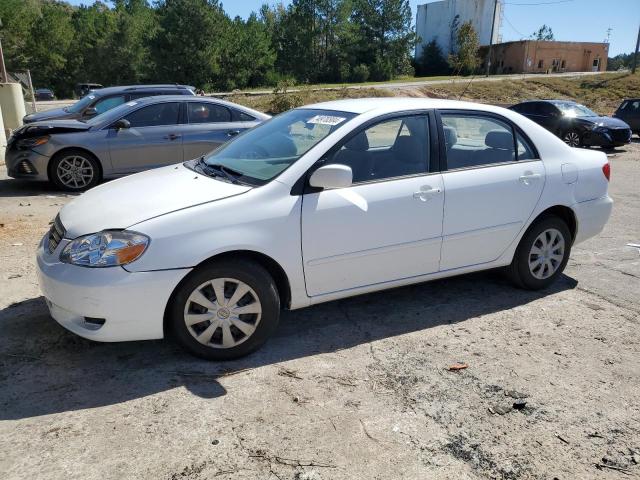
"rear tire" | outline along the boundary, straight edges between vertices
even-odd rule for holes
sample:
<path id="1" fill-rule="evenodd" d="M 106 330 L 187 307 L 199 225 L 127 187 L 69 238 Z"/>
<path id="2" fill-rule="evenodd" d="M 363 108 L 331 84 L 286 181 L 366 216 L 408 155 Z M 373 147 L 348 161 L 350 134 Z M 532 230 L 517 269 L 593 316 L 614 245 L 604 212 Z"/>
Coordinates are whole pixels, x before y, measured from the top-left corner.
<path id="1" fill-rule="evenodd" d="M 222 261 L 203 265 L 190 274 L 178 288 L 168 309 L 169 323 L 178 342 L 193 355 L 209 360 L 229 360 L 244 356 L 259 348 L 275 331 L 279 322 L 280 308 L 280 300 L 274 280 L 264 268 L 257 264 L 242 260 Z"/>
<path id="2" fill-rule="evenodd" d="M 69 149 L 55 155 L 51 161 L 49 168 L 49 179 L 59 189 L 72 192 L 81 192 L 89 189 L 97 185 L 101 179 L 101 169 L 98 161 L 94 156 L 83 150 L 77 149 Z"/>
<path id="3" fill-rule="evenodd" d="M 582 139 L 578 131 L 572 129 L 567 131 L 563 134 L 562 139 L 565 143 L 571 147 L 576 148 L 582 145 Z"/>
<path id="4" fill-rule="evenodd" d="M 521 288 L 532 290 L 544 289 L 554 283 L 562 273 L 568 261 L 573 240 L 568 227 L 562 219 L 554 215 L 549 215 L 536 220 L 529 228 L 518 245 L 511 264 L 506 269 L 507 274 L 515 285 Z"/>

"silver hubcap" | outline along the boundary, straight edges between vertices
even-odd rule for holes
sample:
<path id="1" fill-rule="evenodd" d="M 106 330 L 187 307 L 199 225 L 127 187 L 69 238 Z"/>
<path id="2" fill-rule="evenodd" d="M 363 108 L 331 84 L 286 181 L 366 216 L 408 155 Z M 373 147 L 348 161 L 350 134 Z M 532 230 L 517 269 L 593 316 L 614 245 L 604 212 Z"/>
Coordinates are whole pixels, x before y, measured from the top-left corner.
<path id="1" fill-rule="evenodd" d="M 89 160 L 81 156 L 70 156 L 62 159 L 58 165 L 57 170 L 57 175 L 59 179 L 65 186 L 76 189 L 86 187 L 92 180 L 94 176 L 94 170 Z"/>
<path id="2" fill-rule="evenodd" d="M 184 317 L 185 325 L 193 337 L 202 344 L 214 348 L 232 348 L 246 341 L 255 331 L 260 321 L 262 312 L 260 300 L 254 290 L 245 283 L 233 278 L 217 278 L 199 285 L 191 294 L 185 304 Z"/>
<path id="3" fill-rule="evenodd" d="M 579 135 L 575 132 L 570 132 L 565 135 L 564 139 L 565 143 L 572 147 L 576 147 L 579 146 L 580 140 Z"/>
<path id="4" fill-rule="evenodd" d="M 558 269 L 563 260 L 565 252 L 565 241 L 561 232 L 556 229 L 547 229 L 539 235 L 533 243 L 529 255 L 529 268 L 532 275 L 538 279 L 546 279 L 555 273 Z"/>

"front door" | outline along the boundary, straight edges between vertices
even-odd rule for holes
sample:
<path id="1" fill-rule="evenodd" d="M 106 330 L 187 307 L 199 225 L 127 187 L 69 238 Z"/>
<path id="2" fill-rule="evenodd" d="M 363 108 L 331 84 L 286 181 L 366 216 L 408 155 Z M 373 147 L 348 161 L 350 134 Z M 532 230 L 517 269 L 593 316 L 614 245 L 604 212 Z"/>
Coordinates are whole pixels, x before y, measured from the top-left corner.
<path id="1" fill-rule="evenodd" d="M 182 137 L 185 126 L 179 123 L 180 102 L 163 102 L 145 106 L 123 117 L 130 122 L 130 128 L 117 130 L 111 129 L 109 133 L 109 144 L 112 166 L 116 174 L 124 174 L 167 165 L 183 161 Z"/>
<path id="2" fill-rule="evenodd" d="M 354 173 L 353 185 L 347 188 L 335 189 L 304 194 L 302 210 L 302 249 L 307 292 L 309 297 L 427 274 L 438 271 L 440 253 L 444 194 L 441 173 L 430 173 L 431 158 L 435 156 L 432 149 L 429 116 L 425 114 L 383 120 L 361 131 L 346 142 L 324 162 L 348 165 Z"/>
<path id="3" fill-rule="evenodd" d="M 531 215 L 541 195 L 545 179 L 545 171 L 531 144 L 506 121 L 493 116 L 464 113 L 442 113 L 442 121 L 445 132 L 447 171 L 443 172 L 443 180 L 446 197 L 444 208 L 442 253 L 440 267 L 441 271 L 486 263 L 497 260 L 514 240 Z"/>

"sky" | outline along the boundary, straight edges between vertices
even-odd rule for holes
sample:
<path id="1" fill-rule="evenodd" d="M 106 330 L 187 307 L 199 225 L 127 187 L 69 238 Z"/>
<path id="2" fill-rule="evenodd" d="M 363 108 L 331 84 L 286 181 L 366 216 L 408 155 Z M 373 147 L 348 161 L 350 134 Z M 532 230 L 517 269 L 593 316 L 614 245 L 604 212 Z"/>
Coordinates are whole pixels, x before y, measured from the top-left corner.
<path id="1" fill-rule="evenodd" d="M 501 31 L 503 41 L 519 40 L 528 36 L 545 23 L 552 28 L 556 40 L 571 41 L 586 41 L 601 42 L 607 38 L 607 29 L 611 28 L 609 40 L 610 44 L 609 56 L 614 56 L 620 53 L 631 53 L 634 49 L 640 23 L 640 0 L 505 0 L 504 18 Z M 231 17 L 240 16 L 245 18 L 253 11 L 258 11 L 263 3 L 281 3 L 271 0 L 228 0 L 222 2 L 226 11 Z M 414 21 L 417 4 L 430 3 L 432 0 L 410 0 Z M 92 4 L 92 0 L 69 0 L 73 4 Z M 283 0 L 283 4 L 289 4 L 288 0 Z"/>

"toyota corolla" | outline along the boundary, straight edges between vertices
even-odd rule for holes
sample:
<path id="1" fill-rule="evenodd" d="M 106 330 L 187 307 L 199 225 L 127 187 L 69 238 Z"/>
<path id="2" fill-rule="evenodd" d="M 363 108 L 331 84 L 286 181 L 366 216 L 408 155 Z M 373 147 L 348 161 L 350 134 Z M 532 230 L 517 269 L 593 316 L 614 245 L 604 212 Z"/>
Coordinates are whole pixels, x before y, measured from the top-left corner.
<path id="1" fill-rule="evenodd" d="M 275 332 L 282 308 L 293 310 L 331 300 L 501 266 L 519 288 L 544 289 L 561 275 L 574 245 L 601 232 L 609 217 L 613 203 L 608 194 L 609 164 L 603 152 L 572 149 L 542 127 L 512 111 L 498 107 L 443 100 L 389 98 L 344 100 L 293 109 L 249 130 L 200 159 L 137 174 L 96 187 L 64 206 L 39 246 L 37 257 L 40 284 L 52 316 L 63 326 L 81 336 L 98 341 L 160 339 L 170 332 L 192 353 L 210 359 L 233 359 L 255 350 Z"/>

